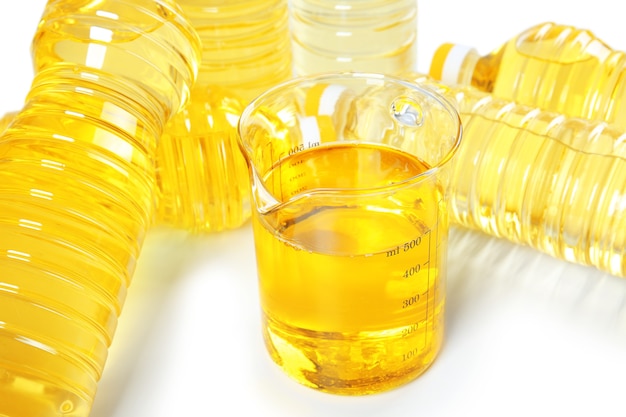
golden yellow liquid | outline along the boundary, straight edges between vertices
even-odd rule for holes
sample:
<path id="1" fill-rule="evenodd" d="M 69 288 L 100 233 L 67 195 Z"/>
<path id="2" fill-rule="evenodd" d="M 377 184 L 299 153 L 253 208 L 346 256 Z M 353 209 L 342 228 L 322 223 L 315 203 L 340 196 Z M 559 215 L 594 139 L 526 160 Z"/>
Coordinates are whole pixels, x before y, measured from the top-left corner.
<path id="1" fill-rule="evenodd" d="M 619 142 L 624 133 L 584 119 L 568 119 L 554 113 L 538 112 L 534 109 L 505 102 L 483 100 L 480 106 L 463 108 L 460 112 L 464 127 L 464 141 L 460 147 L 451 183 L 451 217 L 455 222 L 535 247 L 551 255 L 573 262 L 594 266 L 618 276 L 626 276 L 626 258 L 623 249 L 626 245 L 626 207 L 623 202 L 626 180 L 626 147 Z"/>
<path id="2" fill-rule="evenodd" d="M 171 119 L 159 140 L 155 162 L 158 193 L 156 199 L 155 223 L 174 227 L 194 233 L 215 232 L 239 227 L 251 218 L 250 183 L 245 161 L 237 145 L 237 123 L 244 106 L 243 101 L 226 90 L 215 86 L 210 88 L 197 88 L 192 92 L 189 104 Z M 7 112 L 0 120 L 0 134 L 16 116 L 17 112 Z"/>
<path id="3" fill-rule="evenodd" d="M 623 130 L 602 122 L 573 118 L 504 100 L 470 87 L 444 87 L 416 74 L 410 79 L 427 85 L 456 102 L 463 125 L 463 139 L 454 160 L 450 184 L 450 220 L 454 223 L 536 248 L 555 257 L 585 265 L 590 265 L 617 276 L 626 276 L 626 207 L 624 200 L 626 189 L 626 143 Z"/>
<path id="4" fill-rule="evenodd" d="M 78 93 L 90 83 L 70 78 L 67 83 L 55 79 L 59 92 L 41 92 L 32 98 L 0 138 L 0 313 L 2 320 L 0 328 L 0 415 L 86 416 L 99 378 L 150 218 L 154 191 L 152 156 L 156 142 L 156 132 L 144 123 L 146 115 L 134 114 L 117 105 L 114 92 L 107 100 L 102 94 Z M 93 114 L 110 115 L 111 119 L 94 121 Z"/>
<path id="5" fill-rule="evenodd" d="M 268 88 L 290 78 L 292 74 L 292 60 L 288 19 L 287 0 L 177 0 L 179 4 L 193 25 L 202 41 L 202 61 L 196 84 L 203 86 L 215 85 L 226 88 L 248 101 Z"/>
<path id="6" fill-rule="evenodd" d="M 0 118 L 0 133 L 1 135 L 15 117 L 17 113 L 18 112 L 7 112 L 1 117 Z"/>
<path id="7" fill-rule="evenodd" d="M 245 161 L 237 145 L 237 123 L 244 106 L 243 100 L 224 89 L 214 86 L 209 88 L 195 88 L 185 109 L 176 114 L 165 127 L 165 131 L 159 139 L 155 161 L 156 167 L 157 197 L 153 223 L 174 227 L 194 233 L 217 232 L 242 226 L 251 217 L 250 182 Z M 0 120 L 0 134 L 16 116 L 17 112 L 7 112 Z"/>
<path id="8" fill-rule="evenodd" d="M 411 155 L 380 145 L 358 144 L 337 144 L 320 146 L 296 153 L 285 159 L 264 177 L 270 191 L 282 201 L 310 191 L 312 197 L 295 200 L 282 209 L 266 214 L 253 213 L 253 218 L 265 341 L 272 358 L 289 375 L 304 385 L 336 394 L 368 394 L 386 390 L 410 381 L 426 370 L 437 354 L 442 343 L 445 290 L 447 215 L 440 185 L 432 179 L 410 185 L 400 183 L 424 172 L 428 167 Z M 347 190 L 389 186 L 397 183 L 393 193 L 369 194 L 355 191 L 349 199 L 336 194 L 315 198 L 316 189 L 338 188 Z"/>
<path id="9" fill-rule="evenodd" d="M 207 88 L 197 87 L 192 92 L 190 104 L 169 122 L 157 148 L 156 166 L 157 182 L 159 191 L 156 215 L 156 222 L 194 232 L 218 231 L 239 227 L 250 218 L 250 182 L 245 161 L 237 145 L 237 123 L 244 106 L 243 100 L 233 95 L 227 90 L 216 87 Z"/>
<path id="10" fill-rule="evenodd" d="M 188 98 L 191 84 L 195 79 L 199 64 L 200 40 L 188 21 L 182 17 L 180 8 L 174 0 L 101 0 L 95 1 L 49 0 L 33 39 L 31 48 L 34 68 L 36 72 L 58 63 L 74 63 L 84 67 L 92 68 L 117 77 L 117 81 L 129 81 L 143 90 L 142 94 L 132 97 L 143 106 L 152 106 L 141 99 L 156 99 L 157 105 L 153 118 L 155 123 L 161 123 L 162 116 L 171 117 Z"/>
<path id="11" fill-rule="evenodd" d="M 414 69 L 416 57 L 417 19 L 417 3 L 413 0 L 402 0 L 398 1 L 378 0 L 339 1 L 334 0 L 292 0 L 291 5 L 294 71 L 297 75 L 304 75 L 332 71 L 363 71 L 388 74 L 397 74 Z"/>
<path id="12" fill-rule="evenodd" d="M 472 84 L 499 97 L 515 101 L 520 104 L 535 106 L 546 110 L 558 112 L 571 117 L 579 117 L 610 122 L 622 129 L 626 128 L 626 54 L 621 51 L 614 51 L 588 31 L 568 26 L 546 23 L 535 27 L 510 40 L 495 52 L 478 61 Z"/>
<path id="13" fill-rule="evenodd" d="M 84 2 L 49 0 L 33 43 L 33 56 L 37 73 L 24 107 L 0 136 L 0 417 L 88 417 L 90 409 L 141 247 L 152 217 L 155 192 L 154 154 L 165 121 L 186 100 L 197 62 L 195 37 L 168 1 L 141 0 Z"/>
<path id="14" fill-rule="evenodd" d="M 197 80 L 188 107 L 169 122 L 159 143 L 157 159 L 157 178 L 159 189 L 159 199 L 155 222 L 194 232 L 216 232 L 241 226 L 251 217 L 248 173 L 245 162 L 237 146 L 237 122 L 245 104 L 265 90 L 292 77 L 287 0 L 178 0 L 179 4 L 202 40 L 202 58 Z"/>

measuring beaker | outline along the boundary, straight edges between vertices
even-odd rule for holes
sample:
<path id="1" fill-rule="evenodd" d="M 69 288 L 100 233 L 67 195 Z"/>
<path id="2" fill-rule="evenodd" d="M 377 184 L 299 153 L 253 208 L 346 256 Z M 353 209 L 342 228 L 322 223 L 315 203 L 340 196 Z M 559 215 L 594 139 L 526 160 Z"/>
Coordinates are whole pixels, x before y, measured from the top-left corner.
<path id="1" fill-rule="evenodd" d="M 454 107 L 436 93 L 398 79 L 376 74 L 340 73 L 298 78 L 281 84 L 263 93 L 247 106 L 239 120 L 240 146 L 248 164 L 252 184 L 253 224 L 265 344 L 272 358 L 287 374 L 306 386 L 337 394 L 369 394 L 393 388 L 414 379 L 434 361 L 443 339 L 448 218 L 446 198 L 450 162 L 460 143 L 461 123 Z"/>

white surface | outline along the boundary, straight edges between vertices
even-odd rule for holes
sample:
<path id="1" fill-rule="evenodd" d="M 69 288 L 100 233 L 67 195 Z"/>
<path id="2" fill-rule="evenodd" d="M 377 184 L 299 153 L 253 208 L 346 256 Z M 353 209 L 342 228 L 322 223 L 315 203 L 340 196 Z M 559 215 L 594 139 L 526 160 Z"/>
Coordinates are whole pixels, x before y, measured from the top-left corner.
<path id="1" fill-rule="evenodd" d="M 120 323 L 91 417 L 235 416 L 246 415 L 279 417 L 390 416 L 624 416 L 623 379 L 626 375 L 626 280 L 553 259 L 534 250 L 462 230 L 453 230 L 450 241 L 448 289 L 447 341 L 439 358 L 428 372 L 407 386 L 383 394 L 366 397 L 340 397 L 317 392 L 292 382 L 269 360 L 261 340 L 252 236 L 249 226 L 231 232 L 200 237 L 159 229 L 150 233 Z M 529 26 L 549 20 L 590 29 L 616 49 L 626 50 L 623 13 L 616 11 L 618 2 L 599 0 L 593 2 L 529 0 L 523 2 L 428 0 L 419 2 L 418 70 L 426 72 L 437 45 L 450 41 L 475 46 L 483 54 Z M 0 1 L 0 113 L 20 107 L 32 77 L 28 46 L 45 1 Z"/>

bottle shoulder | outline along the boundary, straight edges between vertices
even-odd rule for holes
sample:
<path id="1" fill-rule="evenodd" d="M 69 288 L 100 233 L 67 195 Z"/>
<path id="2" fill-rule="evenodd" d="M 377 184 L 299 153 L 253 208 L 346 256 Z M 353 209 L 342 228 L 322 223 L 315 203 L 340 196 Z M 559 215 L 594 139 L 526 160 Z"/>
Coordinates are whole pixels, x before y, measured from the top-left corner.
<path id="1" fill-rule="evenodd" d="M 507 48 L 525 58 L 568 65 L 591 59 L 595 59 L 602 63 L 611 55 L 621 51 L 615 51 L 589 30 L 568 25 L 564 25 L 551 22 L 547 22 L 530 28 L 508 42 Z"/>

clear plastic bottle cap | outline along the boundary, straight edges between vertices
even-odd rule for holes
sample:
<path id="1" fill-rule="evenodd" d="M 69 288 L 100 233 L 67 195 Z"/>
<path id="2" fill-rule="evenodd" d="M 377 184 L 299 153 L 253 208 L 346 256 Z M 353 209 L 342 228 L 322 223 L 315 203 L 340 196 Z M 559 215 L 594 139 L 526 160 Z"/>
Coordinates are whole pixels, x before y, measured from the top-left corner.
<path id="1" fill-rule="evenodd" d="M 459 78 L 465 61 L 469 55 L 477 53 L 476 49 L 472 47 L 463 45 L 446 43 L 441 45 L 436 51 L 433 57 L 430 69 L 430 75 L 434 78 L 448 84 L 456 84 L 460 82 Z"/>

